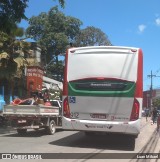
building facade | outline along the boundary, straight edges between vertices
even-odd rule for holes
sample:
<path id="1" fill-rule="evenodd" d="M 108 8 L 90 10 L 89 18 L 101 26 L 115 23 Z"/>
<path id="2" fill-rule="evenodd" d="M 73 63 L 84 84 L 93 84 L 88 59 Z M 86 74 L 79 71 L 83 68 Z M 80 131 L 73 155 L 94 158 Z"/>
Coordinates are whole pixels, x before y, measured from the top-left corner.
<path id="1" fill-rule="evenodd" d="M 151 96 L 151 91 L 149 90 L 143 92 L 143 108 L 147 108 L 151 109 L 152 104 L 152 100 L 158 98 L 160 98 L 160 89 L 154 89 L 153 91 L 152 89 L 152 94 Z"/>

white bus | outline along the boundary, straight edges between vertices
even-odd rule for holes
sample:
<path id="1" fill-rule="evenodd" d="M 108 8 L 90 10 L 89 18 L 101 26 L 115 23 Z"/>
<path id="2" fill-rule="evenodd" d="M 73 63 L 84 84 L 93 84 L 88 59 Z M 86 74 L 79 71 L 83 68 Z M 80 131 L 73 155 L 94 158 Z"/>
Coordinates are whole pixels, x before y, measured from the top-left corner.
<path id="1" fill-rule="evenodd" d="M 99 132 L 118 133 L 130 135 L 135 138 L 137 137 L 140 132 L 140 124 L 142 107 L 143 87 L 143 57 L 142 50 L 138 48 L 129 47 L 107 46 L 92 46 L 90 47 L 86 47 L 72 48 L 68 49 L 66 53 L 65 66 L 64 83 L 63 92 L 63 106 L 62 125 L 63 129 L 84 131 L 87 134 L 91 134 L 94 132 Z"/>

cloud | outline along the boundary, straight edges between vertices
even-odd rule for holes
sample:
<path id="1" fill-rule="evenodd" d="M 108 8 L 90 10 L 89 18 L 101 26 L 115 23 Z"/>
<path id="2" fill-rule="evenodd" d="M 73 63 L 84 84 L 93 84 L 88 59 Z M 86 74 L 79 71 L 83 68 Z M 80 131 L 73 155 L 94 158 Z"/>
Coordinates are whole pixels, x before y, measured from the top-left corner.
<path id="1" fill-rule="evenodd" d="M 144 31 L 146 27 L 147 26 L 142 24 L 138 26 L 138 29 L 139 33 L 145 32 Z"/>
<path id="2" fill-rule="evenodd" d="M 160 26 L 160 18 L 157 18 L 155 21 L 157 26 Z"/>

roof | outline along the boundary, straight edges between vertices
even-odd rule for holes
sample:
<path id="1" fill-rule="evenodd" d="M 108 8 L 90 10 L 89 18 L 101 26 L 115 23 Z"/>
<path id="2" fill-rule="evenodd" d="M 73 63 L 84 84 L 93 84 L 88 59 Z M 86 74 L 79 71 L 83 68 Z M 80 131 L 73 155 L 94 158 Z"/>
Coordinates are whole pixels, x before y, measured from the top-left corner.
<path id="1" fill-rule="evenodd" d="M 63 83 L 53 79 L 43 76 L 43 82 L 51 84 L 52 88 L 54 85 L 54 87 L 58 86 L 62 91 L 63 87 Z"/>

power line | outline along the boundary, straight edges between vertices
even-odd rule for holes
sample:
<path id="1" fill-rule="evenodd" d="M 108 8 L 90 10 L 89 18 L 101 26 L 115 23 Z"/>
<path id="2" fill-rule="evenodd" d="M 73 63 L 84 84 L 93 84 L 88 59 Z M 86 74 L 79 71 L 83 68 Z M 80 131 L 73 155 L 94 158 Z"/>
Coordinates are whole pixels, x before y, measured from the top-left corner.
<path id="1" fill-rule="evenodd" d="M 155 76 L 160 70 L 160 67 L 156 72 Z"/>
<path id="2" fill-rule="evenodd" d="M 153 90 L 153 77 L 160 77 L 160 76 L 154 75 L 152 74 L 152 70 L 150 75 L 146 75 L 151 78 L 150 92 L 150 109 L 152 109 L 152 104 Z M 159 71 L 157 69 L 156 75 L 160 70 L 160 68 Z"/>
<path id="3" fill-rule="evenodd" d="M 153 89 L 153 81 L 152 81 L 154 76 L 155 77 L 157 76 L 152 74 L 152 70 L 151 69 L 151 74 L 150 75 L 146 75 L 151 78 L 151 82 L 150 91 L 150 111 L 152 108 L 152 97 L 153 93 L 152 95 Z"/>
<path id="4" fill-rule="evenodd" d="M 152 90 L 153 86 L 153 80 L 152 82 L 153 79 L 152 78 L 157 76 L 155 75 L 153 75 L 152 72 L 152 70 L 150 75 L 146 75 L 151 78 L 151 85 L 150 89 Z"/>

